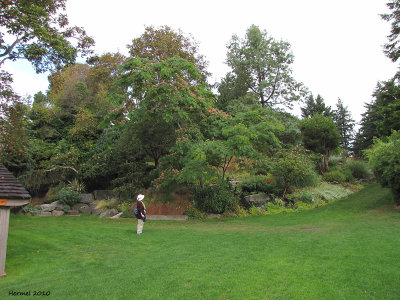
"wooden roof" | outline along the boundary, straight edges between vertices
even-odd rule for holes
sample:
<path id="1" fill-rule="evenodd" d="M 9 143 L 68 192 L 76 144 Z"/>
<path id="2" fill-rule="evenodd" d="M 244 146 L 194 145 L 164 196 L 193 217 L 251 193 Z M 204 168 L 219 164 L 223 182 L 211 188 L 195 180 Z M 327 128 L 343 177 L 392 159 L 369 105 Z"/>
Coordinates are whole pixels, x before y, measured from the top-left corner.
<path id="1" fill-rule="evenodd" d="M 0 163 L 0 199 L 30 199 L 31 197 L 29 193 L 27 191 L 15 177 L 6 169 L 4 165 Z"/>

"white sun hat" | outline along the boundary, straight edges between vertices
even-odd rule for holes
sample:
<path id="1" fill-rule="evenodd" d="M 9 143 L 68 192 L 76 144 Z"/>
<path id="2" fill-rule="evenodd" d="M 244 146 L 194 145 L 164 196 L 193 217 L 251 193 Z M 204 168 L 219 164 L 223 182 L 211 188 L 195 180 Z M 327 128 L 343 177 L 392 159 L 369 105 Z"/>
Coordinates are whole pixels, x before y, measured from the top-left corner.
<path id="1" fill-rule="evenodd" d="M 144 195 L 143 194 L 139 194 L 137 197 L 138 202 L 139 201 L 142 201 L 144 199 Z"/>

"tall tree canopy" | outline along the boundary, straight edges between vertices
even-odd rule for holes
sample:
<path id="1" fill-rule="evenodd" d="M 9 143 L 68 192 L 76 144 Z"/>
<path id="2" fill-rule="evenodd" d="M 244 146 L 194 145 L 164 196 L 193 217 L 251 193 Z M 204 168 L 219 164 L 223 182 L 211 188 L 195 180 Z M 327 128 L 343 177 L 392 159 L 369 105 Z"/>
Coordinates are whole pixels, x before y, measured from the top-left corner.
<path id="1" fill-rule="evenodd" d="M 379 82 L 373 96 L 374 98 L 370 104 L 366 104 L 367 111 L 362 115 L 361 126 L 357 134 L 355 142 L 356 151 L 358 155 L 362 155 L 362 150 L 365 150 L 373 144 L 373 138 L 376 137 L 380 138 L 382 137 L 389 136 L 393 130 L 400 130 L 400 86 L 397 76 L 391 80 L 384 82 Z"/>
<path id="2" fill-rule="evenodd" d="M 299 100 L 306 92 L 302 84 L 295 81 L 292 75 L 291 65 L 294 59 L 293 55 L 290 50 L 290 43 L 282 41 L 277 41 L 272 37 L 268 35 L 266 31 L 261 31 L 258 26 L 253 25 L 247 30 L 245 38 L 241 39 L 236 35 L 234 35 L 228 45 L 228 50 L 226 63 L 232 68 L 232 73 L 231 77 L 236 80 L 236 84 L 246 88 L 246 92 L 251 92 L 258 98 L 261 106 L 273 106 L 278 104 L 282 104 L 288 107 L 292 106 L 293 102 Z"/>
<path id="3" fill-rule="evenodd" d="M 208 63 L 203 55 L 199 54 L 198 44 L 191 35 L 185 35 L 181 30 L 175 31 L 168 26 L 162 26 L 158 28 L 154 28 L 152 25 L 145 28 L 145 32 L 139 37 L 132 40 L 132 43 L 127 46 L 131 57 L 138 58 L 144 58 L 160 62 L 169 58 L 179 57 L 193 63 L 202 75 L 202 80 L 205 81 L 210 74 L 207 70 Z"/>
<path id="4" fill-rule="evenodd" d="M 54 70 L 66 65 L 74 62 L 79 50 L 84 54 L 91 53 L 90 48 L 94 43 L 94 40 L 88 36 L 83 28 L 75 26 L 68 28 L 68 19 L 66 15 L 62 13 L 65 9 L 65 0 L 8 0 L 10 1 L 0 1 L 0 66 L 7 60 L 13 61 L 23 58 L 31 62 L 36 72 L 40 73 L 49 70 Z"/>
<path id="5" fill-rule="evenodd" d="M 381 17 L 385 20 L 391 23 L 391 32 L 388 36 L 388 43 L 385 44 L 385 48 L 384 52 L 393 62 L 397 61 L 400 56 L 399 38 L 400 32 L 400 2 L 397 0 L 392 0 L 387 3 L 387 5 L 391 12 L 387 14 L 382 14 Z"/>

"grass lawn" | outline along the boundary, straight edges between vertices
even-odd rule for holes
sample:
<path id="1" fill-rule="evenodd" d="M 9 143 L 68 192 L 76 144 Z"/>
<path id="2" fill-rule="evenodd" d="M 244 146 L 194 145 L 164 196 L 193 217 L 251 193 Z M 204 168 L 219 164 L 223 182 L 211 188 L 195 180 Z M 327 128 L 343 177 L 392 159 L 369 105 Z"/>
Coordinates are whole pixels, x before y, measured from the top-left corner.
<path id="1" fill-rule="evenodd" d="M 18 292 L 35 291 L 49 291 L 50 295 L 40 297 L 51 299 L 294 299 L 400 299 L 400 212 L 394 209 L 389 190 L 383 189 L 376 184 L 372 184 L 355 194 L 319 208 L 295 213 L 232 219 L 197 221 L 146 221 L 143 236 L 136 236 L 136 221 L 132 219 L 106 220 L 91 216 L 69 217 L 33 217 L 13 214 L 10 218 L 6 267 L 7 277 L 0 279 L 0 299 L 11 298 L 29 298 L 25 296 L 9 296 L 10 291 Z"/>

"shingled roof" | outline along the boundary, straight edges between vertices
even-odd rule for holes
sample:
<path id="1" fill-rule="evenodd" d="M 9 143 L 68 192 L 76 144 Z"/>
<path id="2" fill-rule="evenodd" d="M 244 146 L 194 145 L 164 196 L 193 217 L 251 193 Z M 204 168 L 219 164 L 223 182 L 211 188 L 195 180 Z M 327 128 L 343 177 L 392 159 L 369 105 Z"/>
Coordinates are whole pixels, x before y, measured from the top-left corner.
<path id="1" fill-rule="evenodd" d="M 27 191 L 15 177 L 6 169 L 4 165 L 0 163 L 0 199 L 27 199 L 31 198 L 30 194 Z"/>

